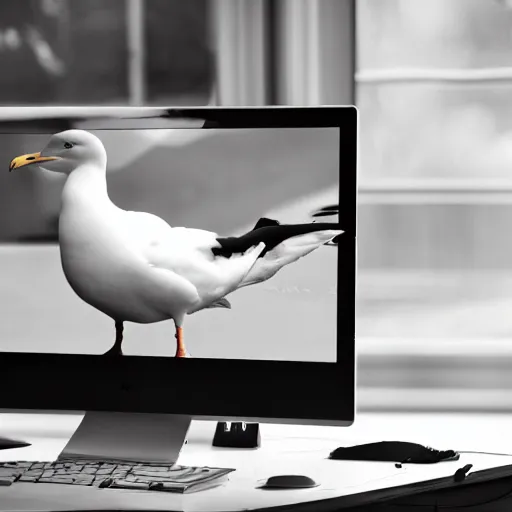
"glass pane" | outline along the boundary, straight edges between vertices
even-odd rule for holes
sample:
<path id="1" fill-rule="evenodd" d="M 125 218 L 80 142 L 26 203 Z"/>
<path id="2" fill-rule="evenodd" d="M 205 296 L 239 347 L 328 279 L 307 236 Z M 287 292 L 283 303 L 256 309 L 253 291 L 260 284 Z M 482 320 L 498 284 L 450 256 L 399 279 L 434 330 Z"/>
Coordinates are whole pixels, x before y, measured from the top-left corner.
<path id="1" fill-rule="evenodd" d="M 56 101 L 61 90 L 60 88 L 67 71 L 64 52 L 65 26 L 69 13 L 67 2 L 43 2 L 32 0 L 17 0 L 16 2 L 10 1 L 0 3 L 0 66 L 3 71 L 0 75 L 0 104 L 23 104 L 46 103 Z"/>
<path id="2" fill-rule="evenodd" d="M 213 55 L 209 47 L 209 5 L 207 0 L 189 0 L 185 3 L 181 0 L 146 0 L 145 32 L 146 36 L 146 76 L 148 103 L 160 105 L 171 104 L 182 104 L 186 105 L 207 104 L 210 100 L 213 78 Z"/>
<path id="3" fill-rule="evenodd" d="M 512 66 L 511 39 L 510 31 L 512 22 L 512 3 L 508 0 L 368 0 L 357 0 L 357 57 L 359 69 L 418 68 L 470 68 Z"/>
<path id="4" fill-rule="evenodd" d="M 86 0 L 5 0 L 0 3 L 0 66 L 5 72 L 0 75 L 0 105 L 13 104 L 121 105 L 130 103 L 129 72 L 130 59 L 128 42 L 130 37 L 127 8 L 130 4 L 124 1 Z M 208 33 L 209 17 L 207 0 L 145 0 L 142 4 L 143 14 L 140 20 L 145 36 L 141 49 L 146 95 L 145 104 L 205 104 L 209 102 L 213 79 L 213 62 Z"/>
<path id="5" fill-rule="evenodd" d="M 463 84 L 442 86 L 434 84 L 388 84 L 384 85 L 362 84 L 358 87 L 358 105 L 361 115 L 361 182 L 391 178 L 411 179 L 415 178 L 439 180 L 445 178 L 461 180 L 486 179 L 512 180 L 512 153 L 510 141 L 512 136 L 512 74 L 511 81 L 503 84 L 485 84 L 477 86 Z"/>
<path id="6" fill-rule="evenodd" d="M 99 0 L 84 2 L 77 0 L 69 0 L 70 23 L 66 31 L 69 44 L 66 76 L 63 84 L 64 96 L 59 96 L 65 104 L 124 104 L 128 101 L 127 72 L 127 64 L 128 56 L 126 44 L 126 25 L 125 2 L 106 2 Z"/>
<path id="7" fill-rule="evenodd" d="M 406 80 L 411 69 L 449 70 L 456 77 L 462 75 L 456 70 L 512 66 L 512 10 L 506 1 L 454 0 L 449 1 L 391 0 L 380 2 L 358 1 L 358 64 L 361 80 L 357 89 L 357 100 L 361 113 L 361 181 L 386 178 L 449 178 L 453 179 L 484 178 L 510 179 L 512 156 L 509 140 L 512 130 L 512 72 L 510 80 L 473 83 Z M 375 79 L 378 71 L 401 75 L 405 79 L 383 82 Z"/>
<path id="8" fill-rule="evenodd" d="M 81 1 L 75 0 L 18 0 L 2 2 L 0 6 L 0 66 L 10 71 L 0 75 L 0 104 L 52 104 L 127 103 L 126 69 L 127 61 L 124 2 L 104 2 L 100 0 Z"/>
<path id="9" fill-rule="evenodd" d="M 512 186 L 512 114 L 511 110 L 512 74 L 510 79 L 464 80 L 481 67 L 492 73 L 506 75 L 512 67 L 512 2 L 505 0 L 388 0 L 382 1 L 358 0 L 357 25 L 358 69 L 357 104 L 360 110 L 360 182 L 357 331 L 362 352 L 359 385 L 367 388 L 419 389 L 450 388 L 464 390 L 511 388 L 510 378 L 499 361 L 503 361 L 512 331 L 512 245 L 509 234 L 512 227 L 512 198 L 482 195 L 487 187 Z M 421 187 L 432 183 L 432 192 L 422 197 L 394 191 L 403 187 Z M 448 196 L 444 191 L 453 185 L 475 189 L 471 197 Z M 470 352 L 479 354 L 469 372 L 463 371 Z M 373 187 L 385 187 L 390 192 L 371 195 L 366 191 Z M 484 405 L 469 398 L 467 405 L 478 408 Z M 439 79 L 420 79 L 434 73 Z"/>

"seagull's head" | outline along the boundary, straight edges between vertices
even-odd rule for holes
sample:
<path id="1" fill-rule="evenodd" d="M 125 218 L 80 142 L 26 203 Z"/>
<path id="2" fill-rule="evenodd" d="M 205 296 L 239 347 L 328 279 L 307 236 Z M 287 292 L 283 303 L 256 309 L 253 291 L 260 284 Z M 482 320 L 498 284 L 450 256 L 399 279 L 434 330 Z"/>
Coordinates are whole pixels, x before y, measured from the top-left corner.
<path id="1" fill-rule="evenodd" d="M 17 157 L 12 160 L 9 166 L 9 172 L 30 165 L 35 165 L 43 168 L 46 170 L 65 174 L 69 175 L 77 168 L 83 165 L 90 165 L 99 166 L 102 168 L 106 168 L 106 152 L 101 140 L 89 132 L 82 130 L 69 130 L 53 135 L 46 146 L 41 152 L 22 155 Z"/>

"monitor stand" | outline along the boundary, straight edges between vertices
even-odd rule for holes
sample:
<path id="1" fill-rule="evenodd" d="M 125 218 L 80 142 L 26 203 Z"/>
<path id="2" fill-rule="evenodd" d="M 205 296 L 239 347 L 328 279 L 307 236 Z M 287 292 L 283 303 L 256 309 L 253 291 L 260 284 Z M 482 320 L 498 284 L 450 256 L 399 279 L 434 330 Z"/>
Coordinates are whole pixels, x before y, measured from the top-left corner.
<path id="1" fill-rule="evenodd" d="M 192 419 L 190 416 L 165 414 L 127 413 L 107 412 L 86 412 L 85 416 L 77 429 L 57 459 L 81 459 L 170 464 L 175 463 L 186 440 L 186 436 Z"/>

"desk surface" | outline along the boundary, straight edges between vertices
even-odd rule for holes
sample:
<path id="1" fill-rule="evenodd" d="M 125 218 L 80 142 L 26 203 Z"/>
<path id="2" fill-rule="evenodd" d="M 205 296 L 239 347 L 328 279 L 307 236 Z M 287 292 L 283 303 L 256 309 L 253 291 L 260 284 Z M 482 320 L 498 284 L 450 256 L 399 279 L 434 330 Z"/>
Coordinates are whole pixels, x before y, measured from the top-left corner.
<path id="1" fill-rule="evenodd" d="M 186 465 L 205 465 L 238 468 L 227 483 L 220 487 L 197 493 L 182 495 L 44 484 L 18 484 L 0 489 L 0 506 L 3 511 L 114 509 L 139 510 L 143 509 L 208 512 L 250 510 L 310 503 L 315 510 L 333 510 L 365 501 L 364 497 L 379 489 L 396 488 L 396 495 L 401 495 L 398 487 L 425 482 L 423 488 L 429 488 L 429 481 L 453 475 L 456 470 L 466 464 L 473 464 L 472 472 L 512 464 L 512 456 L 463 454 L 459 461 L 428 465 L 404 465 L 400 470 L 391 463 L 348 462 L 327 460 L 328 453 L 335 447 L 382 440 L 399 440 L 417 442 L 441 449 L 512 453 L 511 429 L 512 418 L 504 415 L 361 414 L 352 428 L 345 428 L 271 425 L 262 425 L 262 447 L 257 450 L 220 449 L 211 447 L 215 422 L 193 422 L 189 435 L 189 442 L 180 455 L 179 463 Z M 0 451 L 0 460 L 54 460 L 82 419 L 82 415 L 35 415 L 1 414 L 0 419 L 0 434 L 21 438 L 33 443 L 29 448 Z M 265 491 L 256 487 L 269 476 L 289 473 L 309 475 L 322 485 L 314 489 L 291 491 Z M 512 468 L 504 468 L 503 474 L 512 475 Z"/>

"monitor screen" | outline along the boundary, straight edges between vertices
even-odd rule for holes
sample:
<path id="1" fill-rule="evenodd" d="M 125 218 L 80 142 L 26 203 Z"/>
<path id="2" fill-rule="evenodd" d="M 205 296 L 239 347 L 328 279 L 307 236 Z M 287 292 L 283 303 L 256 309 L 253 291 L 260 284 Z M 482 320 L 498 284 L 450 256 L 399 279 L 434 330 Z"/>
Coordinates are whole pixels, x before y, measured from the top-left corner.
<path id="1" fill-rule="evenodd" d="M 0 108 L 0 161 L 4 161 L 4 173 L 0 172 L 0 268 L 3 276 L 0 291 L 0 367 L 6 380 L 29 374 L 0 404 L 4 408 L 138 412 L 184 414 L 199 418 L 240 418 L 248 420 L 347 425 L 353 421 L 355 408 L 355 317 L 357 112 L 354 107 L 185 108 L 181 109 L 53 107 L 21 108 Z M 84 140 L 59 139 L 55 134 L 75 129 L 102 151 L 90 153 Z M 124 321 L 122 345 L 114 341 L 120 338 L 116 319 Z M 35 165 L 33 158 L 65 158 Z M 218 264 L 214 280 L 204 269 Z M 89 181 L 91 161 L 98 180 Z M 153 290 L 163 290 L 165 301 Z"/>
<path id="2" fill-rule="evenodd" d="M 338 203 L 340 138 L 339 128 L 303 127 L 299 128 L 175 129 L 135 129 L 89 130 L 103 142 L 108 156 L 107 180 L 110 199 L 121 209 L 155 214 L 172 226 L 212 231 L 222 237 L 239 236 L 253 229 L 260 218 L 274 219 L 283 224 L 326 223 L 343 224 L 336 209 L 321 217 L 313 216 L 319 209 Z M 4 269 L 0 297 L 3 320 L 0 324 L 0 351 L 100 355 L 109 349 L 114 339 L 114 325 L 111 319 L 79 298 L 68 284 L 61 266 L 58 242 L 58 219 L 65 176 L 32 165 L 2 177 L 2 193 L 10 203 L 11 214 L 5 215 L 0 226 L 0 236 L 4 246 L 1 255 Z M 187 347 L 193 358 L 208 358 L 319 362 L 336 362 L 338 245 L 317 243 L 309 254 L 299 246 L 312 243 L 311 234 L 306 233 L 302 238 L 284 240 L 279 257 L 298 251 L 305 256 L 282 266 L 276 274 L 264 281 L 238 289 L 227 296 L 232 309 L 219 308 L 205 309 L 188 316 L 183 324 Z M 174 356 L 176 344 L 172 321 L 147 324 L 127 323 L 124 330 L 123 353 L 127 356 Z M 13 156 L 40 151 L 48 144 L 51 133 L 2 133 L 0 137 L 0 153 L 6 169 Z"/>

